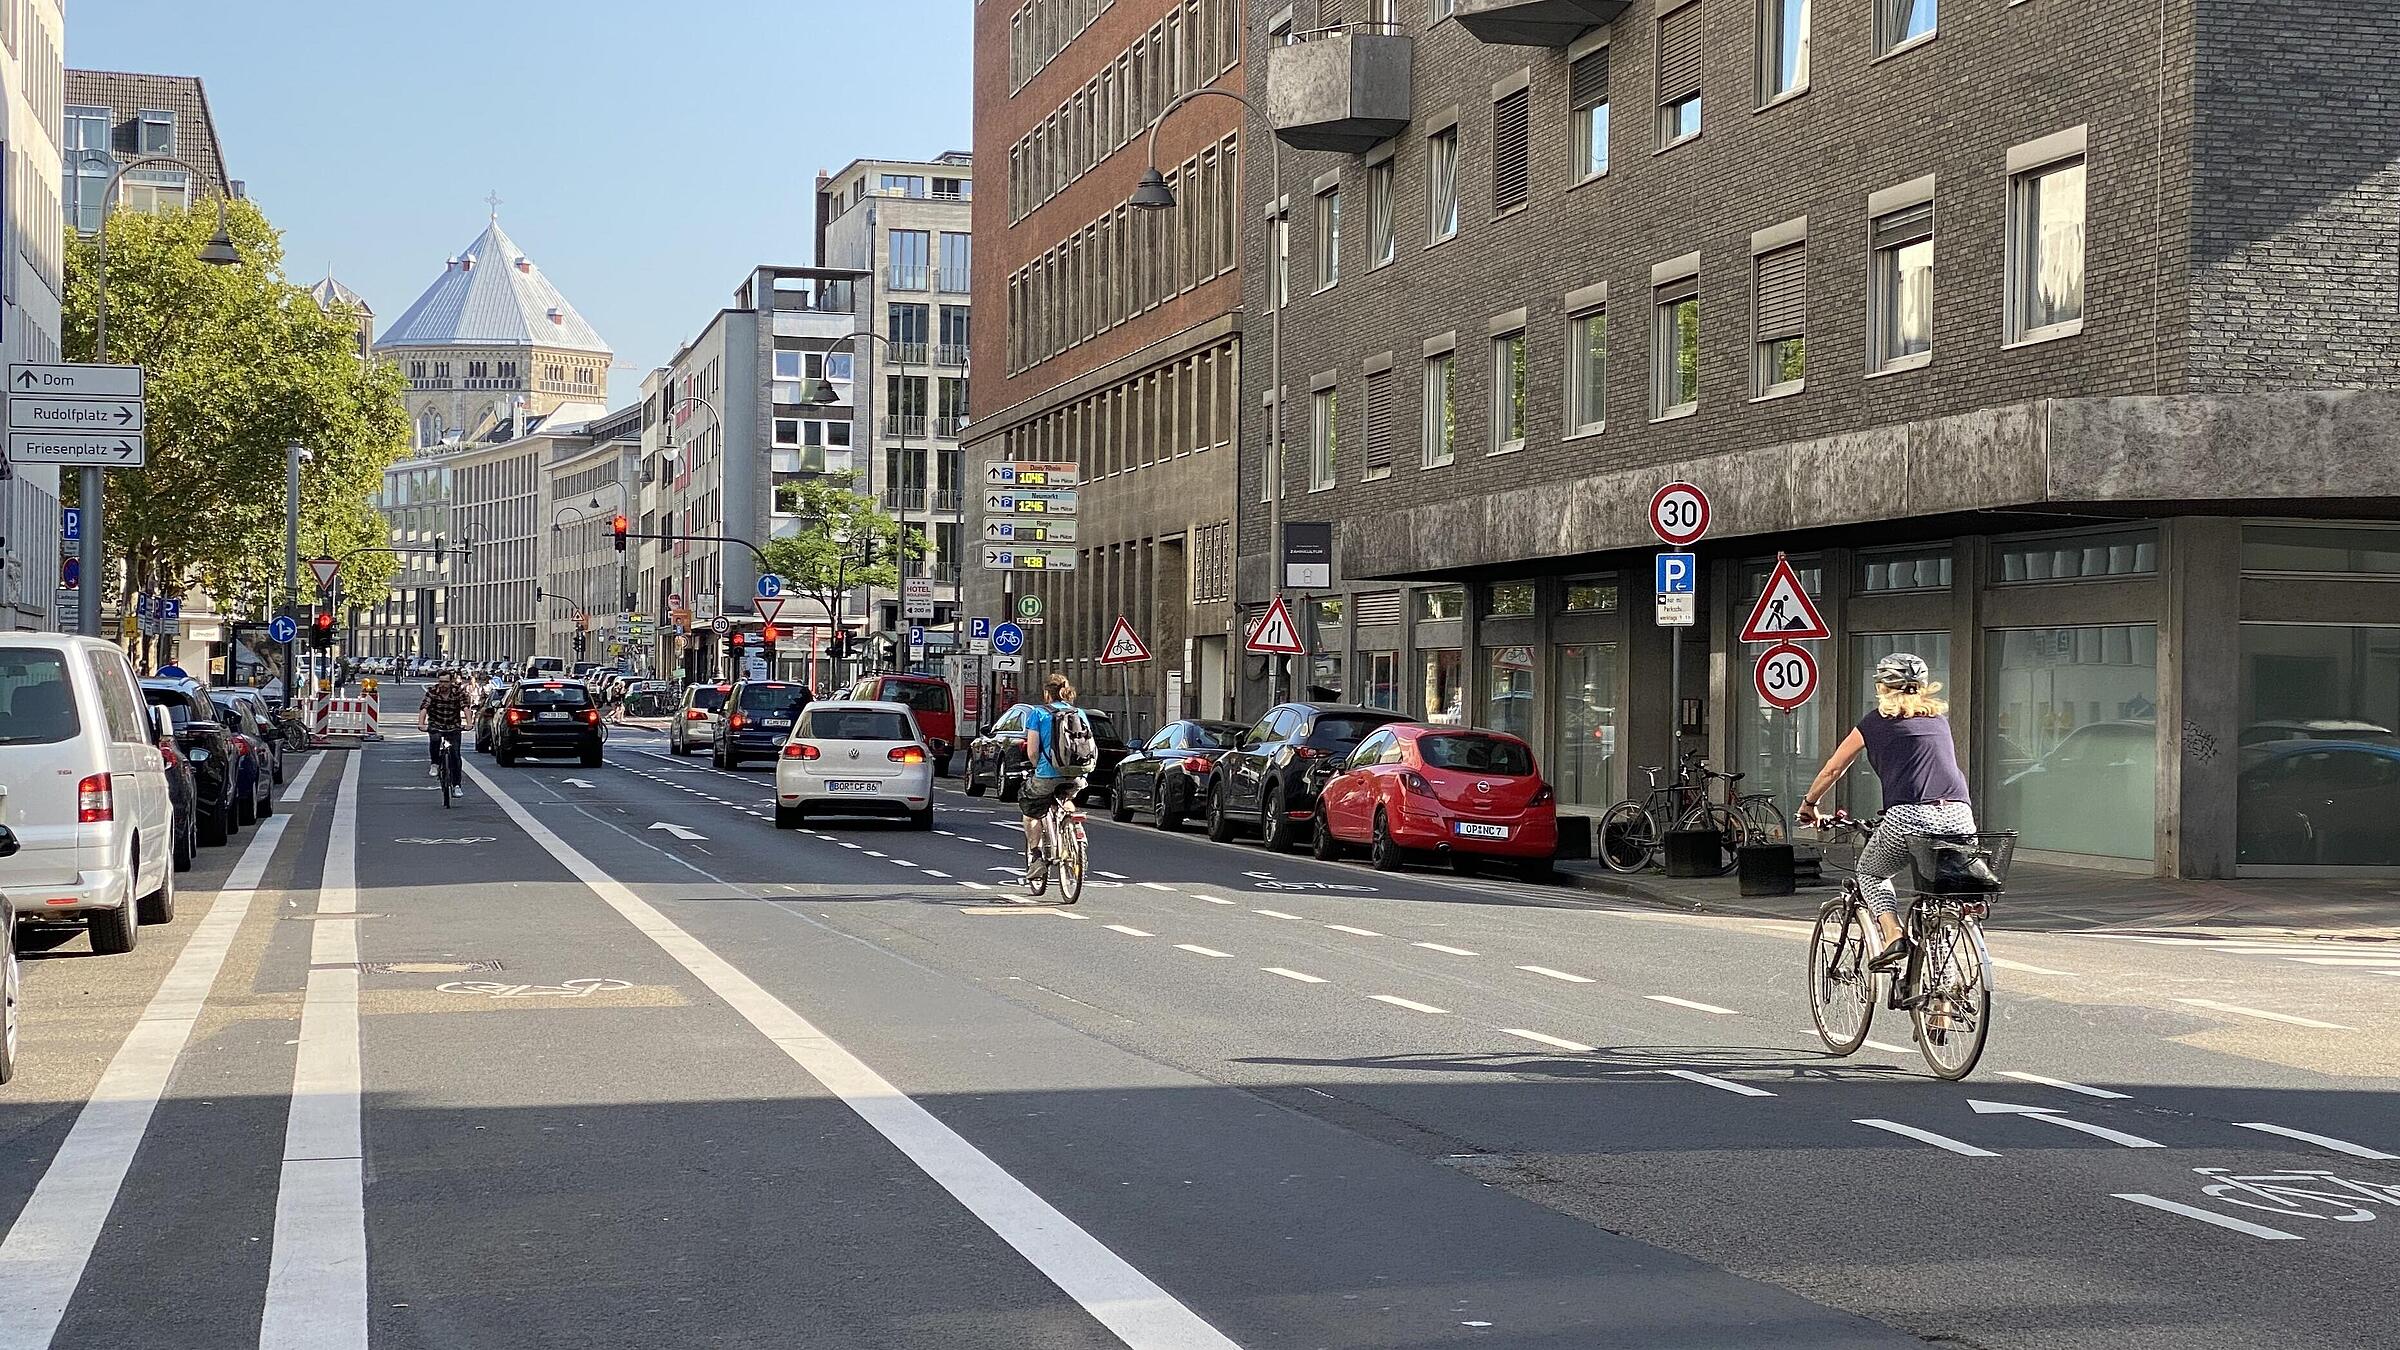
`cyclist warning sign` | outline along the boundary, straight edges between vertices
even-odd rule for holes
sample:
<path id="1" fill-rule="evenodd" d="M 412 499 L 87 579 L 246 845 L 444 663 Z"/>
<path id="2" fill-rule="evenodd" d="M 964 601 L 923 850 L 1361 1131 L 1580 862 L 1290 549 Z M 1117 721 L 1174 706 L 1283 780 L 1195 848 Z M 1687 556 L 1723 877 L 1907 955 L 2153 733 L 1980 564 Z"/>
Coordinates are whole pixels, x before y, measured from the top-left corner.
<path id="1" fill-rule="evenodd" d="M 1101 664 L 1118 664 L 1142 662 L 1151 659 L 1151 654 L 1124 616 L 1118 616 L 1098 659 Z"/>
<path id="2" fill-rule="evenodd" d="M 1251 652 L 1290 654 L 1302 654 L 1305 650 L 1292 617 L 1282 598 L 1278 595 L 1269 609 L 1248 632 L 1244 646 Z"/>
<path id="3" fill-rule="evenodd" d="M 1741 642 L 1769 643 L 1829 638 L 1831 632 L 1801 585 L 1786 556 L 1779 553 L 1775 565 L 1740 635 Z"/>

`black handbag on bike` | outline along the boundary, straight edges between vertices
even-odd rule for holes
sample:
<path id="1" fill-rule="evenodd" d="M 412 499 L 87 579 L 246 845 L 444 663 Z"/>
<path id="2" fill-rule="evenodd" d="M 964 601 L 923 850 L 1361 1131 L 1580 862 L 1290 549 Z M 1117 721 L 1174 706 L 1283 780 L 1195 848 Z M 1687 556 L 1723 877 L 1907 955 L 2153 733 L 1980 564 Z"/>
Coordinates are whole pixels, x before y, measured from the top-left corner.
<path id="1" fill-rule="evenodd" d="M 2003 888 L 1991 851 L 1985 847 L 1982 836 L 1974 834 L 1930 834 L 1912 838 L 1911 857 L 1918 889 L 1931 894 L 1992 894 Z"/>

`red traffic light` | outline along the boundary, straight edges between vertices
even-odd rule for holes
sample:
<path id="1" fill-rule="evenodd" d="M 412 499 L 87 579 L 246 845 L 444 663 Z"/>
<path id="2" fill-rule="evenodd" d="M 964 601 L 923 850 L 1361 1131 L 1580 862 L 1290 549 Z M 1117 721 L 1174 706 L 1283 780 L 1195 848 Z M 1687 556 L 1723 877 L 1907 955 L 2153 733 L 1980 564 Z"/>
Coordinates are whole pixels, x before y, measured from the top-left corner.
<path id="1" fill-rule="evenodd" d="M 776 643 L 779 639 L 779 631 L 775 625 L 769 624 L 764 626 L 760 632 L 760 637 L 763 642 L 769 644 Z"/>
<path id="2" fill-rule="evenodd" d="M 621 553 L 626 550 L 629 524 L 626 514 L 618 513 L 612 519 L 612 531 L 615 550 Z"/>
<path id="3" fill-rule="evenodd" d="M 738 648 L 746 644 L 748 636 L 747 630 L 737 628 L 730 633 L 728 640 L 731 646 Z"/>

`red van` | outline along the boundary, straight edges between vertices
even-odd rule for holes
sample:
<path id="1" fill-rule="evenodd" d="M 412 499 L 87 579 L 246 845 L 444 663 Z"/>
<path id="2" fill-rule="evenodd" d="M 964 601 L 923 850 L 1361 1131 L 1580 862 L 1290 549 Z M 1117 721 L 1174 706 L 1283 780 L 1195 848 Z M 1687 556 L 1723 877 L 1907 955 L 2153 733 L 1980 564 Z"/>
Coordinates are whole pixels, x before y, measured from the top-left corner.
<path id="1" fill-rule="evenodd" d="M 951 773 L 950 757 L 956 746 L 955 702 L 948 682 L 936 676 L 886 674 L 868 677 L 856 683 L 848 694 L 851 699 L 901 703 L 911 709 L 922 733 L 930 740 L 935 773 L 945 775 Z"/>

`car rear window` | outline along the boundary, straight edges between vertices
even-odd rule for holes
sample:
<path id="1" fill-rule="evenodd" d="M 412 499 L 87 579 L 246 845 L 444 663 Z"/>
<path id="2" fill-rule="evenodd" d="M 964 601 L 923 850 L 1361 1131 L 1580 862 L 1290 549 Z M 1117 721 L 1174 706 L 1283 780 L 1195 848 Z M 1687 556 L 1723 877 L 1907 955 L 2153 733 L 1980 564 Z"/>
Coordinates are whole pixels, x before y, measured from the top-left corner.
<path id="1" fill-rule="evenodd" d="M 1234 748 L 1244 728 L 1234 727 L 1213 727 L 1201 724 L 1192 724 L 1187 742 L 1194 747 L 1225 749 Z"/>
<path id="2" fill-rule="evenodd" d="M 897 712 L 869 709 L 811 709 L 804 717 L 796 735 L 802 739 L 910 742 L 915 739 L 908 716 Z"/>
<path id="3" fill-rule="evenodd" d="M 1308 744 L 1319 747 L 1344 747 L 1353 746 L 1379 727 L 1389 724 L 1394 718 L 1346 715 L 1328 715 L 1319 717 L 1306 739 Z"/>
<path id="4" fill-rule="evenodd" d="M 57 743 L 73 738 L 81 728 L 63 654 L 54 649 L 18 649 L 0 655 L 0 744 L 16 745 Z"/>
<path id="5" fill-rule="evenodd" d="M 1426 735 L 1418 739 L 1419 754 L 1428 767 L 1504 776 L 1524 776 L 1535 771 L 1530 749 L 1520 743 L 1491 737 L 1461 734 Z"/>
<path id="6" fill-rule="evenodd" d="M 578 709 L 590 706 L 590 698 L 587 690 L 581 685 L 561 684 L 555 687 L 538 684 L 527 684 L 518 687 L 517 700 L 519 706 L 529 708 L 559 708 Z"/>
<path id="7" fill-rule="evenodd" d="M 728 698 L 729 690 L 713 687 L 698 687 L 692 691 L 692 707 L 703 710 L 713 712 L 720 710 Z"/>
<path id="8" fill-rule="evenodd" d="M 755 683 L 742 686 L 739 707 L 743 712 L 794 712 L 807 701 L 807 689 L 803 686 L 794 684 Z"/>
<path id="9" fill-rule="evenodd" d="M 1095 739 L 1100 741 L 1117 742 L 1122 740 L 1112 720 L 1105 714 L 1096 710 L 1086 709 L 1085 713 L 1091 725 Z"/>
<path id="10" fill-rule="evenodd" d="M 898 702 L 918 712 L 945 713 L 951 711 L 950 692 L 946 684 L 890 681 L 884 684 L 880 697 L 885 701 Z"/>

